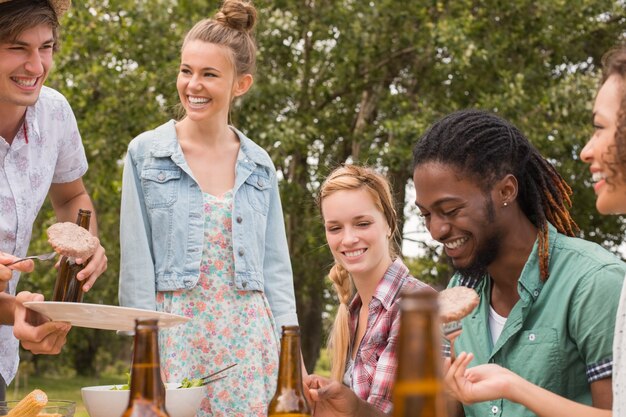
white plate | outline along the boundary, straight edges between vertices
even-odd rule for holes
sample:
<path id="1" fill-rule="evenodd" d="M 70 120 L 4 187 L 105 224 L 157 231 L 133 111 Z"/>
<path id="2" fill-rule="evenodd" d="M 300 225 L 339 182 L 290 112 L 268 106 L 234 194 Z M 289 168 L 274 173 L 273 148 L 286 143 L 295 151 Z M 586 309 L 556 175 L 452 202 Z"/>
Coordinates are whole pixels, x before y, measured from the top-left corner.
<path id="1" fill-rule="evenodd" d="M 158 319 L 159 327 L 170 327 L 187 322 L 191 318 L 173 314 L 148 310 L 116 306 L 97 304 L 64 302 L 44 301 L 23 302 L 25 306 L 55 321 L 69 322 L 74 326 L 98 329 L 124 331 L 134 331 L 135 325 L 135 319 L 141 318 L 150 319 Z"/>

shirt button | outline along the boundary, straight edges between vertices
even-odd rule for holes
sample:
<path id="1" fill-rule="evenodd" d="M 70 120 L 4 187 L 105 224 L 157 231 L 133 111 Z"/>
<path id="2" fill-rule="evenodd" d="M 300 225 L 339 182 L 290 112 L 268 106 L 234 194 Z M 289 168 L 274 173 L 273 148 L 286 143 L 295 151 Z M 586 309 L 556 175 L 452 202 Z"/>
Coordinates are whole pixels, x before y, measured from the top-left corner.
<path id="1" fill-rule="evenodd" d="M 539 294 L 539 290 L 535 290 L 533 293 L 533 294 L 536 298 Z"/>
<path id="2" fill-rule="evenodd" d="M 165 174 L 162 172 L 160 172 L 157 177 L 159 181 L 163 181 L 165 178 Z"/>
<path id="3" fill-rule="evenodd" d="M 244 254 L 244 250 L 243 249 L 239 249 L 238 251 L 238 255 L 241 256 L 245 255 Z"/>
<path id="4" fill-rule="evenodd" d="M 529 333 L 528 340 L 530 341 L 534 341 L 536 339 L 536 335 L 531 333 L 530 335 Z"/>
<path id="5" fill-rule="evenodd" d="M 258 185 L 262 187 L 264 186 L 264 182 L 263 179 L 259 179 L 257 182 Z"/>
<path id="6" fill-rule="evenodd" d="M 239 216 L 236 218 L 236 222 L 238 223 L 242 223 L 243 220 L 241 216 Z"/>
<path id="7" fill-rule="evenodd" d="M 242 284 L 243 288 L 246 288 L 247 286 L 247 282 L 243 282 Z"/>
<path id="8" fill-rule="evenodd" d="M 496 406 L 492 406 L 491 410 L 493 414 L 497 414 L 499 410 L 500 409 Z"/>

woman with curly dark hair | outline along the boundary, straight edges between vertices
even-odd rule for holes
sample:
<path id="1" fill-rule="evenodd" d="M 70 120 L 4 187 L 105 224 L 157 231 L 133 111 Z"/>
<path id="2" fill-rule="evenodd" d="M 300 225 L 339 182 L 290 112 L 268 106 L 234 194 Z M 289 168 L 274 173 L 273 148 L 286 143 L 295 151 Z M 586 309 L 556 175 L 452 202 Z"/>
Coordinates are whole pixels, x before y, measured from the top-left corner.
<path id="1" fill-rule="evenodd" d="M 589 417 L 626 417 L 626 287 L 623 288 L 617 314 L 613 347 L 613 411 L 588 406 L 566 399 L 529 382 L 518 375 L 502 367 L 492 364 L 481 365 L 466 369 L 474 354 L 461 353 L 452 365 L 447 362 L 449 369 L 446 376 L 446 381 L 451 392 L 456 398 L 465 403 L 474 403 L 504 398 L 523 405 L 539 416 L 562 417 L 582 416 Z M 596 197 L 596 207 L 601 214 L 626 214 L 626 43 L 608 52 L 603 58 L 603 74 L 593 110 L 593 135 L 581 152 L 581 159 L 589 165 Z"/>

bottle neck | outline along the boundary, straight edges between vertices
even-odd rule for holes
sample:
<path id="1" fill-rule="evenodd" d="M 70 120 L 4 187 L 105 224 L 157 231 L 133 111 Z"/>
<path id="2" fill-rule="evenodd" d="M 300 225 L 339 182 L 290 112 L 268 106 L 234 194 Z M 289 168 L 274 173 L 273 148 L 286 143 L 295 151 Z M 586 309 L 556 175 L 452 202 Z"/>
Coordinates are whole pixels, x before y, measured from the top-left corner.
<path id="1" fill-rule="evenodd" d="M 398 348 L 398 358 L 400 365 L 397 372 L 397 379 L 413 379 L 418 378 L 439 379 L 441 374 L 441 336 L 436 298 L 420 300 L 417 306 L 407 303 L 401 313 L 401 317 Z"/>
<path id="2" fill-rule="evenodd" d="M 279 385 L 276 391 L 283 389 L 292 389 L 299 393 L 303 393 L 302 378 L 302 371 L 300 357 L 300 338 L 299 333 L 284 333 L 281 342 L 281 346 L 278 381 Z"/>
<path id="3" fill-rule="evenodd" d="M 87 230 L 89 230 L 91 214 L 91 210 L 79 209 L 76 224 L 86 229 Z"/>
<path id="4" fill-rule="evenodd" d="M 163 382 L 161 378 L 158 345 L 158 328 L 156 324 L 152 325 L 143 325 L 139 324 L 136 328 L 134 340 L 134 348 L 131 374 L 130 391 L 131 401 L 138 398 L 141 398 L 150 402 L 162 409 L 164 407 L 165 389 Z"/>

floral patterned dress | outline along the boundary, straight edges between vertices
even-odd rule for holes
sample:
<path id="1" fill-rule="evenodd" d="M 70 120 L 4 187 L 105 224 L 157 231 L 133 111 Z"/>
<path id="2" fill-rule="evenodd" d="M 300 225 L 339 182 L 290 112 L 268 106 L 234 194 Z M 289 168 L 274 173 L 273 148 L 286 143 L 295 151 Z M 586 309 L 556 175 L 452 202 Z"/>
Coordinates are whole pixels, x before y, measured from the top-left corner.
<path id="1" fill-rule="evenodd" d="M 194 289 L 186 291 L 158 292 L 157 297 L 157 310 L 186 316 L 192 318 L 187 324 L 161 330 L 159 340 L 162 367 L 167 381 L 173 382 L 188 378 L 198 378 L 221 369 L 233 363 L 239 364 L 226 372 L 227 377 L 207 385 L 207 393 L 197 417 L 259 417 L 267 415 L 267 407 L 275 391 L 278 363 L 278 348 L 273 318 L 267 299 L 261 291 L 237 291 L 234 282 L 234 266 L 232 240 L 232 190 L 220 197 L 204 193 L 204 245 L 198 284 Z"/>

